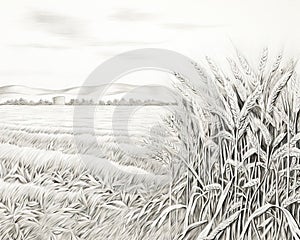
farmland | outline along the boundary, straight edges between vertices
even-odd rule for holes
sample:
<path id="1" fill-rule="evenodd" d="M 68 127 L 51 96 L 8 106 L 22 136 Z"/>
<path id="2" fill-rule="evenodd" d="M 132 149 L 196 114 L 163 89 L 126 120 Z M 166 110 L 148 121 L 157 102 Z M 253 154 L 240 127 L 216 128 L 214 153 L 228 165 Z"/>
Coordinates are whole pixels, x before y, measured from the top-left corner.
<path id="1" fill-rule="evenodd" d="M 300 239 L 300 190 L 300 131 L 300 82 L 296 72 L 296 61 L 283 57 L 282 52 L 272 58 L 265 47 L 255 67 L 250 65 L 247 59 L 236 49 L 236 57 L 228 58 L 228 66 L 219 66 L 207 56 L 205 66 L 192 63 L 199 76 L 199 84 L 190 81 L 179 73 L 174 73 L 174 88 L 179 92 L 178 105 L 174 109 L 150 106 L 134 109 L 124 106 L 116 108 L 109 106 L 96 108 L 92 115 L 88 115 L 87 108 L 68 106 L 1 106 L 0 111 L 1 115 L 0 138 L 0 171 L 1 175 L 0 194 L 0 239 L 168 239 L 195 239 L 199 240 L 228 239 Z"/>
<path id="2" fill-rule="evenodd" d="M 114 216 L 127 213 L 136 205 L 146 200 L 147 194 L 142 197 L 137 194 L 128 193 L 124 192 L 123 186 L 134 187 L 139 184 L 146 186 L 157 183 L 164 177 L 166 166 L 153 158 L 155 153 L 142 148 L 142 139 L 149 139 L 154 126 L 158 124 L 166 110 L 162 107 L 143 107 L 139 109 L 127 106 L 118 106 L 118 118 L 112 116 L 116 111 L 114 106 L 100 106 L 95 109 L 95 126 L 88 126 L 85 118 L 77 119 L 76 131 L 73 127 L 74 106 L 0 106 L 1 119 L 0 126 L 0 174 L 1 178 L 0 191 L 1 206 L 0 219 L 1 225 L 0 235 L 1 239 L 66 239 L 113 239 L 113 236 L 122 236 L 119 229 L 112 229 L 110 225 L 111 221 L 116 221 Z M 12 213 L 17 217 L 15 224 L 11 224 Z M 100 224 L 104 219 L 107 223 L 107 229 Z M 93 162 L 88 166 L 84 159 L 88 159 Z M 125 223 L 125 218 L 120 220 L 120 226 Z M 79 106 L 84 109 L 89 106 Z"/>

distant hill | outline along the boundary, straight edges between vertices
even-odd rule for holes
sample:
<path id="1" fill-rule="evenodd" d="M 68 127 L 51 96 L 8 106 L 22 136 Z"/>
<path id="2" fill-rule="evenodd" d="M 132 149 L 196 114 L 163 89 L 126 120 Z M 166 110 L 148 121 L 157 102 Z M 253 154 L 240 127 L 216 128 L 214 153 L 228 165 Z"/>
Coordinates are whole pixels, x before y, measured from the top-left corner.
<path id="1" fill-rule="evenodd" d="M 32 95 L 46 95 L 59 94 L 64 95 L 62 94 L 71 95 L 78 95 L 79 93 L 80 92 L 86 95 L 92 94 L 96 92 L 100 92 L 105 90 L 105 88 L 109 88 L 109 93 L 119 93 L 120 91 L 124 91 L 128 90 L 129 91 L 136 87 L 135 85 L 124 84 L 120 83 L 114 83 L 116 84 L 109 85 L 107 84 L 98 86 L 94 86 L 76 87 L 57 90 L 46 89 L 38 88 L 34 88 L 21 85 L 12 85 L 0 87 L 0 94 L 11 94 Z"/>
<path id="2" fill-rule="evenodd" d="M 25 86 L 19 85 L 14 85 L 4 86 L 0 87 L 0 103 L 12 99 L 17 99 L 22 98 L 28 100 L 36 100 L 41 99 L 50 100 L 54 97 L 59 96 L 64 96 L 67 100 L 74 99 L 93 99 L 94 101 L 103 100 L 105 101 L 124 98 L 128 100 L 130 99 L 140 100 L 144 100 L 151 99 L 155 101 L 168 102 L 174 102 L 174 96 L 171 90 L 166 87 L 162 86 L 152 85 L 140 86 L 121 83 L 114 83 L 112 84 L 107 84 L 98 86 L 94 86 L 76 87 L 64 89 L 57 90 L 37 88 L 33 88 Z"/>

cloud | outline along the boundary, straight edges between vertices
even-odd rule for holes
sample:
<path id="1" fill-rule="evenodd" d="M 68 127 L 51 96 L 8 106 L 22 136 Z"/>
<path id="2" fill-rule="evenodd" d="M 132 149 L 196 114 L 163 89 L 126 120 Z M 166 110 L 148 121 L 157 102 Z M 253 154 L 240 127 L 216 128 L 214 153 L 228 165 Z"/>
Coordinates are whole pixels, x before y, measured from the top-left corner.
<path id="1" fill-rule="evenodd" d="M 177 30 L 193 30 L 207 28 L 219 28 L 225 26 L 223 25 L 218 24 L 206 25 L 197 24 L 185 23 L 168 23 L 160 25 L 165 28 Z"/>
<path id="2" fill-rule="evenodd" d="M 34 13 L 33 11 L 31 18 L 34 22 L 35 24 L 40 25 L 41 28 L 53 34 L 68 38 L 77 38 L 82 36 L 84 31 L 83 22 L 76 18 L 75 17 L 67 16 L 51 12 L 43 11 L 35 11 Z"/>
<path id="3" fill-rule="evenodd" d="M 44 49 L 53 49 L 53 50 L 55 49 L 60 50 L 64 49 L 68 49 L 71 48 L 66 46 L 60 45 L 47 44 L 35 43 L 27 43 L 25 44 L 20 44 L 8 45 L 11 47 L 29 48 Z"/>
<path id="4" fill-rule="evenodd" d="M 138 41 L 94 41 L 96 42 L 92 42 L 88 45 L 93 46 L 105 46 L 109 47 L 120 46 L 129 46 L 146 45 L 159 44 L 163 42 L 156 42 Z"/>
<path id="5" fill-rule="evenodd" d="M 21 69 L 19 68 L 18 70 L 14 69 L 0 70 L 0 76 L 2 77 L 19 76 L 17 77 L 24 76 L 42 75 L 48 75 L 48 76 L 53 74 L 53 71 L 51 71 L 37 70 L 33 71 L 29 69 Z M 9 84 L 8 82 L 7 84 Z"/>
<path id="6" fill-rule="evenodd" d="M 141 21 L 150 20 L 156 17 L 156 15 L 151 13 L 144 12 L 132 9 L 118 9 L 115 13 L 109 16 L 109 18 L 114 20 L 121 21 Z"/>

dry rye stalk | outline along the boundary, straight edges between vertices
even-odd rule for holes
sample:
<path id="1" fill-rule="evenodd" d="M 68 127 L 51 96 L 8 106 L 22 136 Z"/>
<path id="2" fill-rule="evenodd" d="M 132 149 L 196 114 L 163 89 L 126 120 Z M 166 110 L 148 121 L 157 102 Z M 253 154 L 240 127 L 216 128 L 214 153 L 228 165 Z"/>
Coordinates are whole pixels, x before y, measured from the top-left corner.
<path id="1" fill-rule="evenodd" d="M 298 133 L 289 125 L 295 125 L 297 120 L 295 117 L 299 111 L 299 105 L 292 99 L 288 99 L 285 105 L 281 99 L 290 98 L 292 94 L 282 94 L 286 91 L 295 91 L 287 84 L 292 80 L 297 83 L 295 71 L 296 62 L 292 61 L 284 63 L 281 52 L 273 62 L 266 47 L 262 52 L 257 67 L 257 71 L 241 53 L 237 51 L 237 61 L 227 58 L 232 72 L 233 79 L 216 65 L 212 59 L 206 58 L 212 74 L 204 77 L 214 82 L 223 104 L 223 109 L 212 104 L 204 106 L 200 102 L 197 107 L 203 109 L 206 113 L 206 121 L 211 123 L 199 145 L 195 146 L 200 152 L 209 154 L 193 156 L 195 171 L 203 174 L 196 177 L 204 182 L 204 187 L 197 188 L 203 201 L 191 199 L 181 199 L 188 205 L 197 205 L 200 210 L 189 214 L 197 221 L 208 221 L 209 225 L 202 224 L 193 230 L 186 239 L 239 239 L 247 236 L 262 239 L 272 239 L 272 236 L 280 236 L 285 239 L 299 239 L 299 215 L 290 208 L 279 209 L 298 203 L 298 198 L 292 198 L 289 190 L 284 193 L 283 189 L 290 189 L 300 175 L 290 172 L 289 157 L 299 158 L 298 139 Z M 223 134 L 212 134 L 211 130 L 215 128 L 210 120 L 213 116 L 217 116 L 221 124 Z M 210 161 L 217 163 L 220 170 L 216 178 L 214 167 L 199 172 L 198 170 L 215 164 L 203 164 Z M 211 149 L 212 144 L 205 141 L 215 141 L 217 145 L 222 145 L 222 155 L 218 152 L 220 148 Z M 223 199 L 226 183 L 233 179 L 235 180 Z M 284 121 L 273 114 L 275 108 L 280 115 L 286 115 L 288 120 Z M 237 205 L 237 208 L 226 215 L 227 205 Z M 239 86 L 243 86 L 243 92 L 247 95 L 244 100 L 239 93 Z M 189 92 L 190 84 L 184 84 L 186 80 L 182 79 L 181 83 Z M 262 224 L 260 228 L 255 227 L 257 223 L 262 223 L 268 218 L 268 224 Z M 257 209 L 266 209 L 261 215 L 256 214 Z M 269 201 L 275 204 L 276 208 L 268 208 Z M 276 217 L 270 220 L 267 216 L 271 214 Z M 193 140 L 186 136 L 187 140 L 193 145 Z M 291 181 L 287 176 L 293 176 L 295 181 Z M 212 186 L 217 188 L 212 196 Z M 222 208 L 216 208 L 216 206 L 222 202 Z M 189 184 L 198 184 L 191 179 Z M 271 185 L 275 191 L 271 194 L 270 189 Z M 273 202 L 272 196 L 276 196 L 277 201 Z M 275 181 L 280 185 L 274 188 Z M 185 94 L 185 98 L 189 98 L 189 94 Z M 233 164 L 225 165 L 226 161 Z M 186 126 L 191 123 L 185 121 Z M 197 100 L 193 104 L 197 105 Z M 190 152 L 191 156 L 195 152 Z M 250 134 L 251 138 L 246 137 Z"/>

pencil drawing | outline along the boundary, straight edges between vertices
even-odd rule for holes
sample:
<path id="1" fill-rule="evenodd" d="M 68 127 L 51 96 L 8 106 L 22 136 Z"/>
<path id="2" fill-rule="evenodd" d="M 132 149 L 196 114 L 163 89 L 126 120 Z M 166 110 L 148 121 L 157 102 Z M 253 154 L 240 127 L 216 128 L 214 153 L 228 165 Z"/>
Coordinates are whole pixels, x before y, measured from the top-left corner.
<path id="1" fill-rule="evenodd" d="M 0 44 L 0 240 L 241 240 L 300 239 L 300 91 L 298 43 L 300 39 L 297 29 L 299 3 L 292 1 L 275 3 L 270 1 L 205 1 L 187 0 L 183 2 L 154 0 L 102 1 L 77 1 L 65 0 L 23 1 L 12 0 L 0 3 L 0 24 L 2 31 Z"/>

